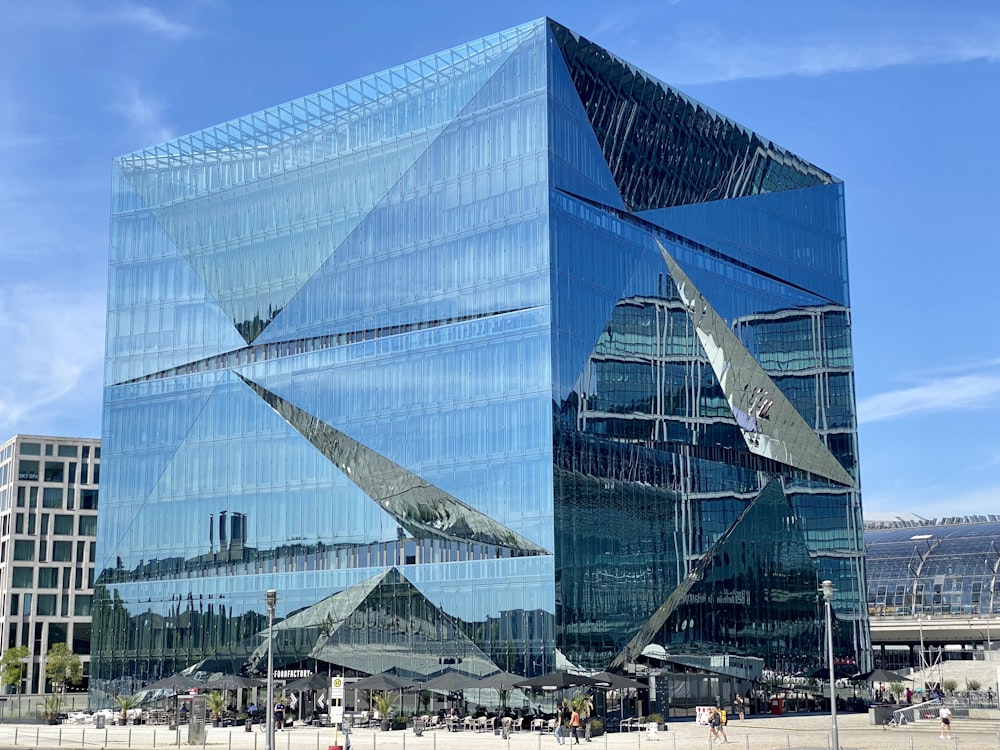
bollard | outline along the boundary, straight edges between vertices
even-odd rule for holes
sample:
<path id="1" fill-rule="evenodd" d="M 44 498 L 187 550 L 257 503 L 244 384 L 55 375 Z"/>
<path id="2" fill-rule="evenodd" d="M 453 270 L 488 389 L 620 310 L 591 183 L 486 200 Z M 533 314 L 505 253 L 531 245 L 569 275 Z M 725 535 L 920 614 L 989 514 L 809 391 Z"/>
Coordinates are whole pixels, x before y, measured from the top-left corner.
<path id="1" fill-rule="evenodd" d="M 788 750 L 791 750 L 790 735 L 791 734 L 786 734 L 786 743 Z"/>
<path id="2" fill-rule="evenodd" d="M 62 733 L 62 728 L 60 724 L 60 727 L 58 731 L 57 743 L 57 747 L 61 747 Z"/>
<path id="3" fill-rule="evenodd" d="M 828 749 L 829 750 L 831 750 L 831 739 L 830 734 L 826 735 L 826 745 Z"/>
<path id="4" fill-rule="evenodd" d="M 745 735 L 744 734 L 745 742 L 745 746 L 746 750 L 750 750 L 749 734 Z"/>
<path id="5" fill-rule="evenodd" d="M 914 750 L 913 732 L 909 732 L 909 750 Z"/>
<path id="6" fill-rule="evenodd" d="M 232 732 L 230 729 L 229 735 L 229 739 L 228 744 L 229 750 L 232 750 Z"/>

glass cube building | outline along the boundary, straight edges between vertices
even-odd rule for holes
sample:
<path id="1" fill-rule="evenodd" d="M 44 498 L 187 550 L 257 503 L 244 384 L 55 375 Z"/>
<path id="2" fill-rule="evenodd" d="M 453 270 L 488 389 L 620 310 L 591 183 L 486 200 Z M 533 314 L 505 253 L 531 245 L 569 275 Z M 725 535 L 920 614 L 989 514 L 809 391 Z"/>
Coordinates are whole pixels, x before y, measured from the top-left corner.
<path id="1" fill-rule="evenodd" d="M 653 643 L 673 653 L 751 655 L 788 671 L 821 663 L 824 632 L 818 581 L 834 580 L 838 658 L 864 667 L 869 656 L 842 183 L 833 176 L 697 102 L 547 18 L 119 158 L 115 161 L 103 439 L 105 472 L 99 528 L 91 689 L 113 692 L 191 667 L 258 675 L 266 666 L 264 590 L 276 589 L 275 667 L 361 675 L 386 670 L 421 678 L 451 665 L 481 676 L 499 668 L 531 676 L 563 665 L 622 668 Z"/>

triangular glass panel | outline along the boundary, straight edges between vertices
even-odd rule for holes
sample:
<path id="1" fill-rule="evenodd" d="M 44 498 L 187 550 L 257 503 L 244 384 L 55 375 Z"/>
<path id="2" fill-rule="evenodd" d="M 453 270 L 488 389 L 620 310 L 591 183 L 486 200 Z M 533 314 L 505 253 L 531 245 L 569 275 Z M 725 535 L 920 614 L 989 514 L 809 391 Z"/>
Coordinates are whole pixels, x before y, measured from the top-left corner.
<path id="1" fill-rule="evenodd" d="M 846 486 L 854 486 L 854 480 L 772 380 L 662 245 L 657 241 L 680 297 L 693 321 L 698 336 L 748 447 L 754 453 L 834 481 Z"/>
<path id="2" fill-rule="evenodd" d="M 314 108 L 281 105 L 243 119 L 261 119 L 268 135 L 232 143 L 227 141 L 231 130 L 219 127 L 196 135 L 218 144 L 211 151 L 199 146 L 192 135 L 167 143 L 171 156 L 151 160 L 143 152 L 120 159 L 121 166 L 179 248 L 215 295 L 247 343 L 255 340 L 294 295 L 462 107 L 516 45 L 497 35 L 486 39 L 482 48 L 467 44 L 455 49 L 448 66 L 434 65 L 432 74 L 387 97 L 378 95 L 374 77 L 346 84 L 348 106 L 325 111 L 317 121 L 307 114 Z M 312 94 L 308 99 L 319 107 L 331 99 Z M 249 194 L 242 185 L 254 177 L 254 190 Z"/>
<path id="3" fill-rule="evenodd" d="M 817 572 L 794 513 L 782 489 L 780 479 L 772 478 L 729 528 L 695 564 L 612 663 L 611 670 L 625 665 L 651 643 L 666 643 L 668 648 L 686 653 L 718 653 L 731 650 L 776 658 L 795 659 L 798 653 L 809 664 L 820 633 L 817 598 Z M 780 631 L 761 625 L 782 623 Z M 710 504 L 715 501 L 705 497 L 700 504 Z"/>
<path id="4" fill-rule="evenodd" d="M 477 675 L 491 674 L 497 670 L 495 663 L 465 634 L 459 622 L 435 605 L 396 568 L 390 568 L 364 581 L 326 598 L 273 626 L 278 641 L 309 645 L 308 658 L 369 674 L 379 674 L 391 670 L 397 674 L 424 677 L 442 670 L 445 664 L 457 664 L 462 671 Z M 259 668 L 267 653 L 266 632 L 258 635 L 262 641 L 247 662 L 250 669 Z"/>
<path id="5" fill-rule="evenodd" d="M 834 177 L 696 102 L 550 19 L 551 31 L 561 51 L 626 206 L 630 212 L 830 183 Z"/>
<path id="6" fill-rule="evenodd" d="M 637 214 L 644 219 L 776 278 L 795 278 L 799 284 L 817 296 L 816 304 L 827 302 L 848 306 L 847 261 L 843 207 L 843 183 L 834 184 L 647 211 Z"/>
<path id="7" fill-rule="evenodd" d="M 549 125 L 550 183 L 552 188 L 585 198 L 598 204 L 624 210 L 625 205 L 580 99 L 578 92 L 570 76 L 564 59 L 553 44 L 546 47 L 549 57 Z"/>
<path id="8" fill-rule="evenodd" d="M 467 505 L 448 493 L 384 457 L 254 382 L 238 376 L 267 404 L 319 450 L 333 464 L 384 510 L 395 518 L 400 526 L 414 537 L 479 543 L 493 545 L 521 555 L 548 554 L 545 550 L 497 521 Z"/>
<path id="9" fill-rule="evenodd" d="M 223 310 L 170 237 L 116 162 L 114 173 L 114 232 L 110 253 L 107 345 L 110 356 L 105 376 L 105 386 L 125 382 L 160 372 L 196 359 L 204 358 L 245 345 Z M 137 295 L 136 290 L 165 289 L 168 294 L 158 302 Z"/>
<path id="10" fill-rule="evenodd" d="M 464 316 L 537 307 L 547 303 L 549 293 L 544 220 L 545 196 L 544 69 L 541 65 L 545 26 L 538 25 L 520 34 L 521 42 L 505 59 L 491 59 L 490 67 L 465 78 L 470 98 L 420 154 L 406 164 L 398 179 L 358 222 L 340 246 L 288 302 L 285 310 L 270 326 L 260 341 L 371 329 L 377 324 L 382 330 L 419 321 L 443 321 Z M 529 111 L 533 130 L 512 138 Z M 511 169 L 520 172 L 515 182 L 505 176 Z M 538 219 L 524 220 L 535 211 Z M 397 158 L 386 151 L 385 160 Z"/>

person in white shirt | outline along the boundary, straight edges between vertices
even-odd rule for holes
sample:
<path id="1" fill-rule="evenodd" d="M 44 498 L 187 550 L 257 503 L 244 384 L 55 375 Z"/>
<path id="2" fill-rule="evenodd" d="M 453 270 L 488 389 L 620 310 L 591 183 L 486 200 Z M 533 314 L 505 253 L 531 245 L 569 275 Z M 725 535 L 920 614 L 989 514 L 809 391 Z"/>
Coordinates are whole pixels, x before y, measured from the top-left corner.
<path id="1" fill-rule="evenodd" d="M 940 732 L 941 730 L 940 738 L 945 739 L 951 739 L 951 730 L 950 725 L 952 713 L 945 703 L 942 703 L 940 710 L 939 708 Z"/>

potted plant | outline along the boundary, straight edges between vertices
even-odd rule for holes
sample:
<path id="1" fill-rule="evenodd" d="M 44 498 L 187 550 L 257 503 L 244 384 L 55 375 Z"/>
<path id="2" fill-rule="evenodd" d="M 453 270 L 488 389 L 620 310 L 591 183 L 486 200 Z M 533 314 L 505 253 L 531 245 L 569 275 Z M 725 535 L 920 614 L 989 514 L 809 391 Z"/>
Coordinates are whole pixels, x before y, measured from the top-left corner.
<path id="1" fill-rule="evenodd" d="M 662 713 L 655 712 L 647 715 L 647 722 L 656 724 L 658 730 L 662 730 L 664 722 L 664 717 Z"/>
<path id="2" fill-rule="evenodd" d="M 206 697 L 206 705 L 212 716 L 212 721 L 213 727 L 219 727 L 225 711 L 226 705 L 226 700 L 224 695 L 219 691 L 214 691 Z"/>
<path id="3" fill-rule="evenodd" d="M 380 695 L 373 696 L 373 703 L 379 715 L 380 723 L 380 727 L 382 731 L 389 731 L 391 724 L 390 716 L 396 704 L 397 698 L 397 694 L 392 692 L 387 692 Z"/>
<path id="4" fill-rule="evenodd" d="M 404 730 L 407 728 L 408 720 L 408 715 L 402 712 L 392 718 L 391 727 L 394 730 Z"/>
<path id="5" fill-rule="evenodd" d="M 127 722 L 129 710 L 137 705 L 137 701 L 132 695 L 112 695 L 111 698 L 117 706 L 120 712 L 120 725 L 124 726 Z"/>
<path id="6" fill-rule="evenodd" d="M 60 711 L 62 702 L 60 695 L 54 693 L 47 696 L 44 703 L 44 710 L 48 725 L 55 725 L 59 723 L 58 715 Z"/>

